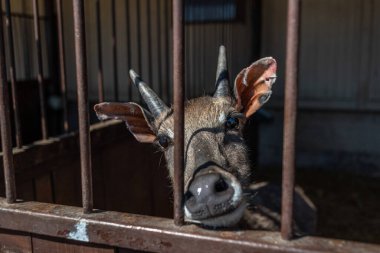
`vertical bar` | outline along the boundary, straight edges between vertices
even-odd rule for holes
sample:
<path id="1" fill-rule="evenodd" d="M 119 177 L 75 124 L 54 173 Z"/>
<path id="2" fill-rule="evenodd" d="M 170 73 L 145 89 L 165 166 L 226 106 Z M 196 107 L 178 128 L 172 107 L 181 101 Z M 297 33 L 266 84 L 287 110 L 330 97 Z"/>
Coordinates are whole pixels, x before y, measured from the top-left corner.
<path id="1" fill-rule="evenodd" d="M 128 74 L 130 67 L 131 69 L 131 42 L 130 29 L 130 25 L 129 6 L 129 0 L 126 0 L 125 4 L 125 8 L 126 24 L 126 38 L 128 42 L 127 43 L 127 72 Z M 132 98 L 132 85 L 128 85 L 128 100 L 130 101 Z"/>
<path id="2" fill-rule="evenodd" d="M 113 72 L 114 84 L 114 96 L 116 101 L 120 100 L 119 99 L 118 84 L 118 73 L 117 54 L 117 44 L 116 25 L 116 7 L 115 0 L 112 0 L 111 3 L 111 8 L 112 14 L 111 12 L 112 20 L 112 42 L 113 62 L 113 66 L 114 74 Z"/>
<path id="3" fill-rule="evenodd" d="M 78 111 L 79 121 L 79 135 L 80 145 L 81 167 L 82 195 L 82 200 L 84 213 L 90 213 L 93 208 L 92 177 L 91 164 L 90 139 L 89 130 L 89 114 L 88 110 L 89 106 L 88 99 L 88 94 L 86 66 L 86 50 L 84 18 L 84 5 L 83 0 L 73 0 L 74 23 L 75 41 L 76 76 L 77 80 Z"/>
<path id="4" fill-rule="evenodd" d="M 96 0 L 96 18 L 97 34 L 97 38 L 98 68 L 97 78 L 98 80 L 98 97 L 99 103 L 104 102 L 104 86 L 103 79 L 102 50 L 102 38 L 101 29 L 100 10 L 100 0 Z"/>
<path id="5" fill-rule="evenodd" d="M 138 57 L 138 69 L 139 73 L 142 73 L 142 64 L 141 41 L 141 11 L 140 4 L 141 0 L 137 0 L 136 4 L 137 4 L 136 10 L 137 12 L 137 33 Z"/>
<path id="6" fill-rule="evenodd" d="M 174 204 L 174 221 L 176 225 L 184 225 L 183 202 L 184 180 L 183 174 L 184 168 L 184 88 L 184 42 L 183 35 L 184 31 L 183 22 L 183 0 L 173 0 L 173 82 L 174 120 L 175 124 L 174 129 Z"/>
<path id="7" fill-rule="evenodd" d="M 14 114 L 15 127 L 16 135 L 16 146 L 19 148 L 23 147 L 22 146 L 22 139 L 20 119 L 19 113 L 18 102 L 17 90 L 16 81 L 15 56 L 14 53 L 14 43 L 12 27 L 11 13 L 10 0 L 6 0 L 5 3 L 6 13 L 5 20 L 8 36 L 8 41 L 10 57 L 10 61 L 9 72 L 11 84 L 12 96 L 12 102 Z"/>
<path id="8" fill-rule="evenodd" d="M 293 199 L 294 191 L 295 158 L 295 145 L 296 123 L 297 101 L 298 64 L 299 34 L 299 18 L 300 0 L 288 0 L 287 38 L 286 53 L 286 68 L 285 89 L 284 122 L 283 164 L 282 198 L 281 234 L 282 238 L 288 240 L 292 238 Z"/>
<path id="9" fill-rule="evenodd" d="M 9 101 L 8 86 L 6 74 L 5 55 L 4 42 L 3 31 L 3 27 L 4 26 L 0 25 L 0 118 L 1 136 L 3 156 L 4 175 L 5 181 L 6 198 L 8 203 L 14 203 L 16 199 L 16 195 L 15 176 L 13 162 L 12 144 L 11 133 L 10 119 L 9 106 Z M 2 15 L 0 15 L 0 24 L 2 24 Z M 1 6 L 0 4 L 0 13 L 2 13 Z"/>
<path id="10" fill-rule="evenodd" d="M 162 99 L 163 93 L 163 89 L 162 84 L 163 86 L 162 77 L 162 63 L 161 58 L 162 60 L 162 56 L 161 49 L 162 51 L 161 44 L 161 0 L 157 0 L 157 23 L 157 45 L 158 49 L 157 53 L 158 65 L 158 77 L 159 91 L 159 95 Z"/>
<path id="11" fill-rule="evenodd" d="M 63 106 L 63 117 L 64 131 L 67 133 L 69 130 L 68 118 L 67 97 L 66 78 L 65 57 L 64 45 L 63 28 L 62 6 L 62 0 L 56 0 L 57 16 L 57 21 L 58 39 L 59 49 L 60 71 L 60 84 L 61 94 Z"/>
<path id="12" fill-rule="evenodd" d="M 166 103 L 169 103 L 170 99 L 170 90 L 169 85 L 166 84 L 170 82 L 170 71 L 169 52 L 169 46 L 170 48 L 169 41 L 169 32 L 170 28 L 169 19 L 169 2 L 168 0 L 164 0 L 165 20 L 165 49 L 166 55 L 165 59 L 166 77 L 167 80 L 163 82 L 163 90 L 166 91 Z"/>
<path id="13" fill-rule="evenodd" d="M 146 9 L 147 13 L 146 12 L 147 18 L 147 24 L 148 42 L 148 56 L 149 74 L 149 82 L 153 84 L 152 71 L 152 41 L 151 22 L 151 1 L 149 0 L 147 0 L 147 5 Z"/>
<path id="14" fill-rule="evenodd" d="M 38 6 L 38 2 L 37 0 L 33 0 L 34 22 L 34 26 L 35 42 L 37 54 L 37 61 L 38 73 L 37 80 L 38 78 L 39 98 L 40 106 L 41 120 L 41 124 L 42 138 L 47 140 L 48 136 L 46 117 L 45 102 L 44 87 L 43 72 L 42 53 L 40 37 L 39 13 Z"/>

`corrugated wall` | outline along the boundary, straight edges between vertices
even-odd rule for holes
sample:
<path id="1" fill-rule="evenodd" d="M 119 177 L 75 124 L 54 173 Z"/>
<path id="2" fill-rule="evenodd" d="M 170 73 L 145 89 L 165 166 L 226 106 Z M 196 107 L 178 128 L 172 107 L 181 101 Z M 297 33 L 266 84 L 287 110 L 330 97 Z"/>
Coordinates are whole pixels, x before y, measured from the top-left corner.
<path id="1" fill-rule="evenodd" d="M 302 0 L 302 6 L 300 77 L 300 107 L 313 108 L 342 109 L 380 109 L 380 45 L 380 1 L 367 0 L 363 1 L 351 0 Z M 262 35 L 262 55 L 271 54 L 280 60 L 280 77 L 275 87 L 274 96 L 280 102 L 283 95 L 286 22 L 287 0 L 264 0 L 263 4 Z"/>
<path id="2" fill-rule="evenodd" d="M 380 0 L 302 0 L 300 64 L 299 75 L 299 104 L 297 132 L 297 168 L 325 168 L 333 170 L 356 172 L 378 176 L 380 172 L 380 137 L 378 133 L 380 117 Z M 263 0 L 261 51 L 262 55 L 271 54 L 279 60 L 279 77 L 273 89 L 273 97 L 265 107 L 273 116 L 273 121 L 260 124 L 259 147 L 259 164 L 264 167 L 281 168 L 283 127 L 283 104 L 286 22 L 287 0 Z"/>
<path id="3" fill-rule="evenodd" d="M 171 81 L 172 58 L 171 53 L 172 49 L 171 24 L 171 0 L 116 0 L 117 57 L 119 90 L 121 94 L 121 100 L 128 100 L 128 69 L 133 68 L 140 73 L 144 80 L 148 83 L 167 101 L 172 100 Z M 232 76 L 236 75 L 241 69 L 252 62 L 253 43 L 252 24 L 252 9 L 253 1 L 241 1 L 244 5 L 244 20 L 228 23 L 187 24 L 185 29 L 186 43 L 186 82 L 188 98 L 212 92 L 215 81 L 216 64 L 219 45 L 223 44 L 227 46 Z M 102 0 L 101 7 L 102 51 L 104 71 L 104 81 L 106 88 L 106 100 L 113 100 L 113 71 L 114 67 L 113 62 L 111 32 L 111 0 Z M 88 48 L 88 62 L 90 93 L 92 99 L 97 99 L 97 50 L 95 14 L 95 1 L 86 0 L 86 29 Z M 71 1 L 65 1 L 64 10 L 65 19 L 66 53 L 69 62 L 73 62 L 74 58 L 72 24 Z M 75 93 L 75 68 L 73 64 L 68 64 L 69 91 L 72 98 Z M 129 5 L 129 25 L 126 16 L 126 5 L 127 1 Z M 138 100 L 137 92 L 133 88 L 132 100 Z M 130 29 L 130 39 L 125 35 L 128 24 Z M 131 55 L 128 55 L 127 50 L 128 43 L 130 43 Z M 131 66 L 127 65 L 130 56 Z"/>

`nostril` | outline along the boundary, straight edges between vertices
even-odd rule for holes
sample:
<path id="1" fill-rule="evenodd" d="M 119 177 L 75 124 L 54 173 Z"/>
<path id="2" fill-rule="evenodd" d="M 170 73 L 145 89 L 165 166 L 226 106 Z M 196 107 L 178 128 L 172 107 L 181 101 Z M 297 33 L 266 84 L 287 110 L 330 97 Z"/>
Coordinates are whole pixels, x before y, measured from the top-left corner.
<path id="1" fill-rule="evenodd" d="M 193 194 L 189 191 L 187 191 L 184 196 L 184 198 L 185 202 L 186 202 L 193 197 Z"/>
<path id="2" fill-rule="evenodd" d="M 222 192 L 226 191 L 229 187 L 225 180 L 222 178 L 220 178 L 215 184 L 214 186 L 215 192 Z"/>

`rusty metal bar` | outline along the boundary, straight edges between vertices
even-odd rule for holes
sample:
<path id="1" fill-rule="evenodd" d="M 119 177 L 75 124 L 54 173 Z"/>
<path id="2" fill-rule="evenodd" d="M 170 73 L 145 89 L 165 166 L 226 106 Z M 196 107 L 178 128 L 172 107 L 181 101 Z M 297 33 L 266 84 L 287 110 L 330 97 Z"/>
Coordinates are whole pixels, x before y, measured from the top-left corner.
<path id="1" fill-rule="evenodd" d="M 130 24 L 129 5 L 129 0 L 126 0 L 125 4 L 125 8 L 126 26 L 126 38 L 128 42 L 127 43 L 127 72 L 129 72 L 129 70 L 131 67 L 131 43 L 130 28 Z M 128 85 L 128 100 L 130 101 L 132 98 L 132 85 Z"/>
<path id="2" fill-rule="evenodd" d="M 174 128 L 174 179 L 174 221 L 176 225 L 184 225 L 183 201 L 184 181 L 184 89 L 185 91 L 184 82 L 184 40 L 183 35 L 184 31 L 183 20 L 183 0 L 173 0 L 173 84 L 174 120 L 175 123 Z"/>
<path id="3" fill-rule="evenodd" d="M 7 203 L 14 203 L 16 200 L 16 196 L 15 175 L 13 163 L 12 142 L 10 121 L 9 102 L 8 84 L 7 80 L 6 71 L 6 62 L 5 57 L 4 38 L 3 27 L 4 26 L 0 25 L 0 119 L 1 137 L 3 157 L 4 174 L 5 182 L 6 197 Z M 3 24 L 2 15 L 0 15 L 0 24 Z M 1 4 L 0 6 L 0 14 L 1 12 Z"/>
<path id="4" fill-rule="evenodd" d="M 168 84 L 170 83 L 170 65 L 169 56 L 170 52 L 169 51 L 170 45 L 169 39 L 170 23 L 170 19 L 169 17 L 170 13 L 169 9 L 170 7 L 169 2 L 168 0 L 164 0 L 164 6 L 165 14 L 164 12 L 165 22 L 165 26 L 164 24 L 165 30 L 164 29 L 165 33 L 165 54 L 166 52 L 165 61 L 166 79 L 163 83 L 163 89 L 166 93 L 166 100 L 168 100 L 164 102 L 170 103 L 170 89 Z"/>
<path id="5" fill-rule="evenodd" d="M 284 109 L 284 125 L 283 158 L 282 201 L 281 232 L 282 238 L 288 240 L 292 238 L 293 199 L 294 191 L 295 165 L 295 149 L 296 127 L 297 101 L 298 69 L 299 37 L 299 20 L 300 0 L 288 0 L 288 7 L 287 30 L 286 61 L 286 67 Z"/>
<path id="6" fill-rule="evenodd" d="M 113 62 L 113 66 L 114 74 L 113 72 L 114 84 L 114 96 L 116 101 L 119 101 L 119 97 L 118 80 L 118 72 L 117 53 L 117 42 L 116 23 L 116 7 L 115 0 L 112 0 L 111 3 L 111 8 L 112 14 L 111 12 L 112 20 L 112 42 Z"/>
<path id="7" fill-rule="evenodd" d="M 147 40 L 148 46 L 148 59 L 149 71 L 148 75 L 149 81 L 153 86 L 152 69 L 152 44 L 151 19 L 151 6 L 152 2 L 149 0 L 147 0 L 146 6 L 147 24 L 147 28 L 148 42 Z"/>
<path id="8" fill-rule="evenodd" d="M 33 0 L 33 12 L 35 43 L 37 54 L 37 63 L 38 73 L 37 77 L 38 81 L 39 97 L 40 106 L 41 122 L 42 139 L 47 139 L 48 137 L 47 123 L 46 114 L 45 101 L 44 88 L 43 71 L 42 52 L 40 36 L 39 13 L 38 6 L 38 2 L 37 0 Z"/>
<path id="9" fill-rule="evenodd" d="M 62 101 L 63 111 L 63 121 L 64 131 L 67 133 L 69 130 L 68 115 L 67 96 L 66 75 L 65 58 L 63 30 L 62 4 L 62 0 L 56 0 L 57 16 L 57 21 L 58 39 L 59 49 L 60 71 L 60 85 Z"/>
<path id="10" fill-rule="evenodd" d="M 75 43 L 76 74 L 77 82 L 78 110 L 80 151 L 81 163 L 82 200 L 84 213 L 90 213 L 93 208 L 92 176 L 91 163 L 90 137 L 89 132 L 89 114 L 88 110 L 89 106 L 88 99 L 87 76 L 86 51 L 84 13 L 84 5 L 83 0 L 73 0 L 74 23 Z"/>
<path id="11" fill-rule="evenodd" d="M 299 239 L 295 242 L 282 240 L 278 232 L 246 230 L 240 231 L 220 231 L 206 230 L 192 225 L 180 227 L 175 227 L 170 219 L 107 211 L 97 212 L 90 215 L 82 214 L 80 208 L 60 205 L 34 202 L 23 202 L 14 204 L 10 206 L 5 203 L 4 199 L 0 197 L 0 223 L 2 228 L 21 231 L 29 233 L 91 243 L 103 244 L 115 247 L 126 248 L 152 252 L 195 252 L 199 253 L 230 252 L 295 253 L 339 252 L 350 253 L 358 252 L 365 253 L 371 253 L 380 252 L 380 245 L 362 243 L 332 239 L 307 236 Z"/>
<path id="12" fill-rule="evenodd" d="M 157 64 L 158 70 L 158 79 L 159 91 L 159 95 L 162 99 L 163 95 L 163 90 L 162 71 L 162 63 L 161 58 L 162 60 L 162 54 L 161 49 L 162 51 L 161 44 L 161 0 L 157 0 L 156 2 L 157 4 L 157 10 L 156 8 L 157 14 L 157 24 L 157 45 L 158 49 L 157 53 L 158 65 Z"/>
<path id="13" fill-rule="evenodd" d="M 15 59 L 14 48 L 14 43 L 12 27 L 11 8 L 10 4 L 10 0 L 6 0 L 5 3 L 6 14 L 5 18 L 5 22 L 7 30 L 8 38 L 8 43 L 10 58 L 9 73 L 9 77 L 11 82 L 12 96 L 12 102 L 14 115 L 15 129 L 16 141 L 16 145 L 18 148 L 22 148 L 22 137 L 20 119 L 18 104 L 17 88 L 16 79 Z"/>
<path id="14" fill-rule="evenodd" d="M 137 47 L 138 57 L 138 69 L 139 73 L 142 73 L 142 56 L 141 47 L 142 49 L 141 42 L 141 13 L 140 0 L 136 1 L 137 22 L 137 41 L 138 49 Z"/>
<path id="15" fill-rule="evenodd" d="M 96 0 L 96 18 L 97 38 L 97 43 L 98 63 L 98 71 L 97 75 L 98 85 L 98 99 L 99 103 L 104 102 L 104 89 L 103 76 L 103 72 L 102 45 L 101 23 L 100 16 L 100 0 Z"/>

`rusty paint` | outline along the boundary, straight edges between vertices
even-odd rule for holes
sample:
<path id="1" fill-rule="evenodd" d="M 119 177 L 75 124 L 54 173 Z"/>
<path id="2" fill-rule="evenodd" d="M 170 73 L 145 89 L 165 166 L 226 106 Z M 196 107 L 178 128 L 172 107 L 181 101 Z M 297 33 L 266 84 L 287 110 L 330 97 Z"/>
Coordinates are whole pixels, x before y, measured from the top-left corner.
<path id="1" fill-rule="evenodd" d="M 82 196 L 83 210 L 86 213 L 91 213 L 93 206 L 92 176 L 91 163 L 90 137 L 89 135 L 89 111 L 88 94 L 87 77 L 86 50 L 84 16 L 84 5 L 83 0 L 73 0 L 74 23 L 75 41 L 76 70 L 77 85 L 79 128 L 80 151 L 81 163 Z"/>
<path id="2" fill-rule="evenodd" d="M 88 239 L 89 243 L 106 244 L 110 246 L 157 252 L 205 252 L 209 253 L 216 252 L 258 252 L 268 253 L 273 252 L 315 253 L 320 252 L 340 252 L 351 253 L 355 252 L 370 253 L 380 252 L 380 245 L 369 244 L 340 240 L 312 237 L 305 237 L 290 241 L 282 240 L 279 232 L 255 231 L 240 231 L 206 230 L 193 225 L 189 225 L 178 227 L 173 224 L 171 219 L 107 211 L 100 211 L 84 215 L 81 208 L 33 202 L 16 203 L 8 206 L 5 199 L 0 198 L 0 223 L 2 228 L 59 238 L 67 238 L 69 234 L 77 229 L 76 225 L 81 221 L 86 223 Z"/>
<path id="3" fill-rule="evenodd" d="M 64 46 L 63 21 L 62 12 L 62 0 L 56 0 L 57 23 L 58 37 L 59 52 L 60 70 L 60 86 L 62 102 L 63 112 L 63 122 L 64 130 L 67 134 L 68 130 L 69 132 L 68 114 L 67 96 L 66 79 L 65 55 Z"/>
<path id="4" fill-rule="evenodd" d="M 5 3 L 6 13 L 5 18 L 5 22 L 7 30 L 8 39 L 9 55 L 9 77 L 11 82 L 12 98 L 12 102 L 14 115 L 14 119 L 16 136 L 16 146 L 21 149 L 22 145 L 22 139 L 20 119 L 20 115 L 18 106 L 18 102 L 16 76 L 15 58 L 14 47 L 14 43 L 12 27 L 11 8 L 10 4 L 10 0 L 6 0 Z"/>
<path id="5" fill-rule="evenodd" d="M 47 121 L 46 116 L 45 97 L 44 86 L 43 71 L 42 52 L 40 35 L 39 12 L 38 2 L 37 0 L 33 0 L 33 13 L 34 27 L 35 43 L 37 54 L 37 63 L 38 71 L 37 75 L 38 83 L 39 96 L 40 110 L 40 114 L 42 138 L 47 140 L 48 136 Z"/>
<path id="6" fill-rule="evenodd" d="M 101 37 L 102 39 L 101 29 L 100 8 L 100 0 L 96 0 L 96 19 L 97 39 L 97 44 L 98 68 L 97 76 L 98 86 L 98 99 L 99 103 L 104 101 L 104 91 L 103 72 L 103 67 L 102 60 L 103 62 L 102 53 L 102 42 Z"/>
<path id="7" fill-rule="evenodd" d="M 284 118 L 283 164 L 282 201 L 281 232 L 283 238 L 288 240 L 292 238 L 293 199 L 294 191 L 295 158 L 295 140 L 296 124 L 297 102 L 297 86 L 298 64 L 299 28 L 299 10 L 300 0 L 289 0 L 288 5 L 287 38 L 286 63 L 285 93 Z"/>
<path id="8" fill-rule="evenodd" d="M 4 176 L 5 182 L 5 187 L 7 202 L 10 203 L 14 203 L 16 199 L 16 195 L 15 176 L 13 160 L 12 145 L 9 105 L 9 101 L 8 86 L 6 72 L 5 47 L 4 49 L 3 25 L 0 25 L 0 117 L 1 139 L 3 155 Z M 2 15 L 0 15 L 0 24 L 2 24 Z M 0 14 L 1 12 L 1 5 L 0 7 Z"/>
<path id="9" fill-rule="evenodd" d="M 174 221 L 176 225 L 183 225 L 184 223 L 183 198 L 184 186 L 184 112 L 184 95 L 185 91 L 184 84 L 184 39 L 183 32 L 184 28 L 183 21 L 183 0 L 173 0 L 173 90 L 174 112 L 174 120 L 175 124 L 174 129 L 174 178 L 173 182 L 174 194 Z"/>

